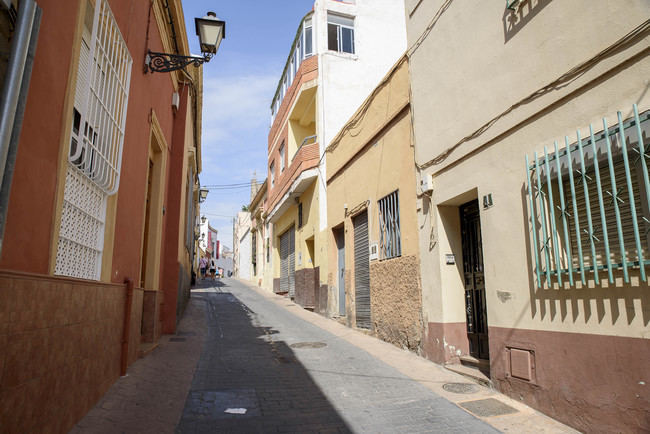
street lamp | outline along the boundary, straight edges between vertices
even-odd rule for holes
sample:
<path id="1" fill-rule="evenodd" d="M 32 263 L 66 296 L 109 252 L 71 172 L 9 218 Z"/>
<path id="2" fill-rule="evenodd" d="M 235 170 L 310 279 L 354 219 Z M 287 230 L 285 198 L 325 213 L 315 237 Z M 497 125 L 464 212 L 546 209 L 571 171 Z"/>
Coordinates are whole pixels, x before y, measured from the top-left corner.
<path id="1" fill-rule="evenodd" d="M 201 18 L 195 18 L 196 32 L 199 37 L 199 40 L 202 56 L 186 56 L 182 55 L 148 51 L 145 61 L 146 66 L 150 72 L 169 72 L 181 69 L 190 64 L 192 64 L 197 67 L 204 63 L 209 61 L 217 51 L 223 38 L 225 38 L 225 21 L 219 20 L 214 12 L 208 12 L 206 16 Z"/>
<path id="2" fill-rule="evenodd" d="M 207 198 L 207 197 L 209 190 L 206 188 L 201 188 L 199 191 L 199 203 L 203 203 Z"/>

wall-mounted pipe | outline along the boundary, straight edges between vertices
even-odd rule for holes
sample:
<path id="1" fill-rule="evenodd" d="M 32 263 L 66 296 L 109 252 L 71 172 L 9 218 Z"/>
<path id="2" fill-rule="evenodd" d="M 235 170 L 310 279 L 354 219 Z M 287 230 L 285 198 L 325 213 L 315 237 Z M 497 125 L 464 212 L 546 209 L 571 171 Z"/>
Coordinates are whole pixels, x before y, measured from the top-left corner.
<path id="1" fill-rule="evenodd" d="M 6 75 L 2 90 L 2 98 L 0 102 L 0 180 L 2 184 L 0 191 L 0 251 L 1 253 L 12 176 L 25 107 L 40 24 L 41 11 L 34 0 L 21 0 L 19 7 L 15 32 L 12 39 L 10 56 Z"/>
<path id="2" fill-rule="evenodd" d="M 120 375 L 122 376 L 126 375 L 128 366 L 128 359 L 130 335 L 131 323 L 131 317 L 133 301 L 134 287 L 133 281 L 127 277 L 125 280 L 125 305 L 123 329 L 120 370 Z"/>

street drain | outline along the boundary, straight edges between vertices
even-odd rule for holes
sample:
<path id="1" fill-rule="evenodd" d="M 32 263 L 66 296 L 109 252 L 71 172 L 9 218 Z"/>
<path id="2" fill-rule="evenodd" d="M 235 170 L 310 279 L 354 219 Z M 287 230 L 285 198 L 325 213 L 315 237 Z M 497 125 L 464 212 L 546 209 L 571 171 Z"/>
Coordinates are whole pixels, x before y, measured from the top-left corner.
<path id="1" fill-rule="evenodd" d="M 459 404 L 462 407 L 477 416 L 482 417 L 488 417 L 509 414 L 519 412 L 516 409 L 500 401 L 493 398 L 484 399 L 473 401 L 463 402 Z"/>
<path id="2" fill-rule="evenodd" d="M 447 383 L 442 386 L 444 390 L 454 393 L 461 394 L 469 394 L 476 393 L 479 389 L 477 385 L 469 383 Z"/>
<path id="3" fill-rule="evenodd" d="M 186 340 L 186 338 L 178 337 L 173 337 L 175 338 L 170 338 L 169 342 L 185 342 Z"/>
<path id="4" fill-rule="evenodd" d="M 290 345 L 291 348 L 304 349 L 313 349 L 322 348 L 328 345 L 322 342 L 298 342 L 300 343 L 295 343 Z"/>

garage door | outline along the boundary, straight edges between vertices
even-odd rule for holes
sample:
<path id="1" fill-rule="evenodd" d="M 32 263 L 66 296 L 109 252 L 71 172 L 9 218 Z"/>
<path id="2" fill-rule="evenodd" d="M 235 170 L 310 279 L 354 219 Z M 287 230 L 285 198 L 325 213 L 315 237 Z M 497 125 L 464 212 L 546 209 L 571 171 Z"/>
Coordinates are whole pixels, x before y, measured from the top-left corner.
<path id="1" fill-rule="evenodd" d="M 371 329 L 371 323 L 370 295 L 369 258 L 368 221 L 367 212 L 365 211 L 353 219 L 354 235 L 354 252 L 355 296 L 356 326 L 360 328 Z"/>

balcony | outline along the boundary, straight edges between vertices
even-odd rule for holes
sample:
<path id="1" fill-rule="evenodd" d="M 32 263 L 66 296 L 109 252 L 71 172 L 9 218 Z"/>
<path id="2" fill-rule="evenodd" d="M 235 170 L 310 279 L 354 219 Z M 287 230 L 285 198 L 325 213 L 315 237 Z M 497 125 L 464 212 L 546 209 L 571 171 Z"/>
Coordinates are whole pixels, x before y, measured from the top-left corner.
<path id="1" fill-rule="evenodd" d="M 301 195 L 317 177 L 317 169 L 319 162 L 319 146 L 316 135 L 312 135 L 305 138 L 300 146 L 292 158 L 290 164 L 279 177 L 274 188 L 269 190 L 269 197 L 265 209 L 269 210 L 268 219 L 272 222 L 279 217 L 294 203 L 293 199 Z"/>

